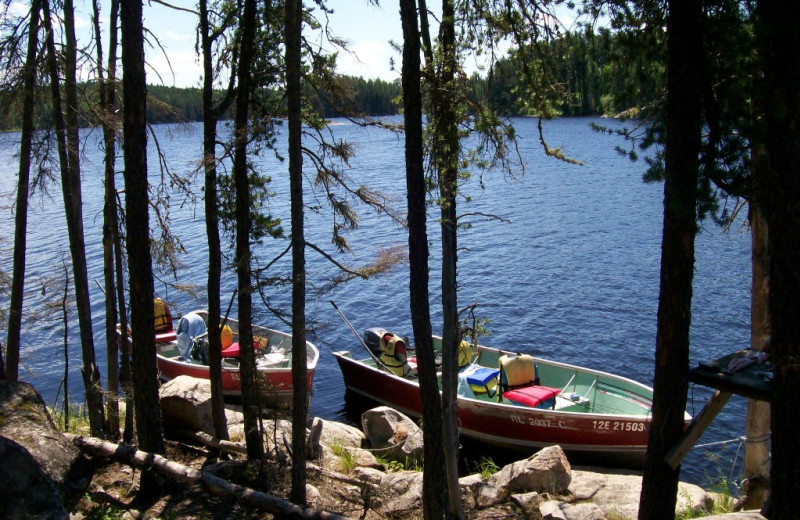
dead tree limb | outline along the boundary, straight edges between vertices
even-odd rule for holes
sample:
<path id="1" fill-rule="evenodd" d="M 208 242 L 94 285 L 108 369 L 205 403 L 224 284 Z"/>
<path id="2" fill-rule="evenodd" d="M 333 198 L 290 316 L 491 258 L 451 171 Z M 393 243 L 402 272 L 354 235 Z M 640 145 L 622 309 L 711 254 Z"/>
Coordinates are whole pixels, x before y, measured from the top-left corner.
<path id="1" fill-rule="evenodd" d="M 65 434 L 80 450 L 91 455 L 111 459 L 134 467 L 151 469 L 163 476 L 185 484 L 200 484 L 209 493 L 228 500 L 233 500 L 243 506 L 253 508 L 286 518 L 305 520 L 347 520 L 347 517 L 311 508 L 302 508 L 286 500 L 231 483 L 217 476 L 179 464 L 162 456 L 141 451 L 134 448 L 113 443 L 94 438 Z"/>

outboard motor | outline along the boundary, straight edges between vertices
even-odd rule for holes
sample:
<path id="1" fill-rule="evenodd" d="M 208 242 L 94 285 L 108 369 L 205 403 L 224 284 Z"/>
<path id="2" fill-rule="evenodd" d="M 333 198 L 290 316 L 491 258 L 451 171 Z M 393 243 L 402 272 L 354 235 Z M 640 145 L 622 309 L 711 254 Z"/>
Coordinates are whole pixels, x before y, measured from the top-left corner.
<path id="1" fill-rule="evenodd" d="M 364 331 L 364 339 L 365 343 L 372 353 L 376 356 L 380 356 L 382 352 L 381 353 L 380 341 L 381 337 L 386 333 L 386 329 L 374 327 L 376 328 L 369 328 Z"/>

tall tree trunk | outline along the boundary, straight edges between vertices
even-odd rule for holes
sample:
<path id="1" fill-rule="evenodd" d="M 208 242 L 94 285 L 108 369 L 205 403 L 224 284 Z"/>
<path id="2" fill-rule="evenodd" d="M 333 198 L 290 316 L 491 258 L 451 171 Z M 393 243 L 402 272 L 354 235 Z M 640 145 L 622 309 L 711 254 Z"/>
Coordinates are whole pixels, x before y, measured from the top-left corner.
<path id="1" fill-rule="evenodd" d="M 134 394 L 137 438 L 140 450 L 161 454 L 165 453 L 159 403 L 155 341 L 153 277 L 150 249 L 141 245 L 150 243 L 147 166 L 146 103 L 146 86 L 142 8 L 142 0 L 129 0 L 121 3 L 120 20 L 122 33 L 123 103 L 123 147 L 125 166 L 124 170 L 131 315 L 132 343 L 135 347 L 132 353 L 132 370 Z M 147 475 L 143 473 L 141 481 L 144 487 Z"/>
<path id="2" fill-rule="evenodd" d="M 221 270 L 221 251 L 218 212 L 216 149 L 218 112 L 213 106 L 214 80 L 212 39 L 208 11 L 207 0 L 200 0 L 200 31 L 204 73 L 203 82 L 203 143 L 205 182 L 205 218 L 209 256 L 208 279 L 208 303 L 209 331 L 221 331 L 220 326 L 221 307 L 220 298 Z M 229 439 L 223 400 L 221 352 L 222 348 L 220 333 L 215 332 L 209 335 L 209 366 L 211 390 L 212 418 L 215 434 L 219 438 L 225 440 Z"/>
<path id="3" fill-rule="evenodd" d="M 34 129 L 34 101 L 36 82 L 36 57 L 38 50 L 38 30 L 41 8 L 41 0 L 33 0 L 30 11 L 29 35 L 24 73 L 22 126 L 20 141 L 20 154 L 16 204 L 13 272 L 7 338 L 7 347 L 4 374 L 5 378 L 12 381 L 17 381 L 20 355 L 21 324 L 24 295 L 24 285 L 26 261 L 26 242 L 31 152 Z"/>
<path id="4" fill-rule="evenodd" d="M 301 69 L 302 0 L 287 0 L 285 33 L 287 88 L 287 109 L 289 140 L 289 165 L 291 204 L 292 282 L 292 363 L 293 409 L 292 445 L 293 457 L 291 476 L 291 502 L 300 505 L 306 505 L 306 477 L 305 436 L 308 405 L 306 384 L 307 378 L 306 336 L 305 323 L 305 252 L 303 196 L 302 156 Z"/>
<path id="5" fill-rule="evenodd" d="M 701 106 L 697 92 L 701 92 L 702 20 L 701 5 L 693 0 L 670 0 L 668 6 L 668 76 L 664 211 L 660 289 L 657 326 L 653 412 L 639 511 L 639 519 L 674 519 L 680 469 L 672 469 L 663 458 L 683 433 L 688 387 L 689 345 L 694 257 L 694 243 L 697 226 L 696 217 L 697 183 L 701 137 Z"/>
<path id="6" fill-rule="evenodd" d="M 75 32 L 74 7 L 73 0 L 64 0 L 64 31 L 66 37 L 64 83 L 66 105 L 65 109 L 67 129 L 67 138 L 69 190 L 69 201 L 65 200 L 65 207 L 68 214 L 68 230 L 73 268 L 77 309 L 80 333 L 83 363 L 82 370 L 91 431 L 94 436 L 104 436 L 105 414 L 103 406 L 103 393 L 100 380 L 100 372 L 96 364 L 92 326 L 92 318 L 83 224 L 80 159 L 79 125 L 78 118 L 79 107 L 77 91 L 77 42 Z"/>
<path id="7" fill-rule="evenodd" d="M 423 143 L 420 44 L 420 37 L 414 0 L 400 0 L 400 11 L 404 37 L 402 73 L 406 176 L 408 211 L 410 278 L 410 307 L 418 365 L 418 373 L 421 396 L 424 450 L 423 465 L 423 517 L 428 520 L 443 518 L 447 502 L 447 494 L 442 432 L 442 414 L 433 348 L 428 289 L 429 277 L 428 263 L 429 255 L 426 222 L 426 201 L 427 195 L 424 168 L 424 152 Z"/>
<path id="8" fill-rule="evenodd" d="M 74 14 L 71 1 L 65 2 L 64 22 L 67 41 L 65 52 L 65 79 L 66 107 L 62 107 L 60 83 L 49 1 L 45 0 L 42 4 L 47 35 L 46 39 L 48 68 L 51 79 L 52 100 L 61 173 L 62 187 L 75 286 L 83 362 L 82 372 L 91 434 L 98 437 L 103 435 L 104 415 L 99 373 L 95 360 L 91 320 L 91 311 L 88 290 L 88 281 L 83 234 L 82 211 L 80 184 L 79 148 L 77 122 L 77 96 L 75 80 L 76 69 L 75 62 L 77 49 L 74 34 Z"/>
<path id="9" fill-rule="evenodd" d="M 116 332 L 117 320 L 117 308 L 114 263 L 114 236 L 117 223 L 117 211 L 115 177 L 116 155 L 116 137 L 114 121 L 115 103 L 114 82 L 116 71 L 118 1 L 112 0 L 109 29 L 110 36 L 107 78 L 103 68 L 103 56 L 102 35 L 100 25 L 100 7 L 97 0 L 92 0 L 97 59 L 98 89 L 103 134 L 105 173 L 104 172 L 105 190 L 103 216 L 103 263 L 106 321 L 106 352 L 108 381 L 107 418 L 107 435 L 115 440 L 119 438 L 119 350 Z"/>
<path id="10" fill-rule="evenodd" d="M 458 317 L 457 298 L 457 212 L 458 172 L 460 160 L 460 146 L 458 132 L 458 119 L 453 91 L 457 66 L 454 6 L 452 0 L 443 0 L 439 37 L 441 61 L 438 65 L 437 80 L 433 88 L 432 102 L 436 105 L 434 144 L 441 200 L 442 260 L 442 294 L 443 316 L 442 350 L 443 356 L 442 377 L 443 444 L 447 477 L 450 517 L 464 518 L 458 481 L 457 375 L 458 371 L 458 361 L 457 346 L 461 339 Z"/>
<path id="11" fill-rule="evenodd" d="M 252 300 L 250 258 L 250 189 L 248 177 L 247 153 L 249 101 L 252 87 L 251 66 L 253 59 L 256 16 L 256 0 L 245 0 L 241 23 L 242 31 L 239 64 L 239 74 L 234 131 L 235 140 L 233 170 L 236 198 L 236 267 L 238 276 L 239 340 L 241 351 L 241 365 L 240 369 L 246 443 L 248 460 L 260 460 L 263 455 L 263 442 L 259 426 L 258 387 L 252 338 Z"/>
<path id="12" fill-rule="evenodd" d="M 766 516 L 777 519 L 792 518 L 797 515 L 797 498 L 800 494 L 800 431 L 797 427 L 800 416 L 794 397 L 800 394 L 800 327 L 797 320 L 800 315 L 800 166 L 797 160 L 800 153 L 800 68 L 796 66 L 800 37 L 796 24 L 800 11 L 800 3 L 788 1 L 761 0 L 756 7 L 756 39 L 763 70 L 763 85 L 759 90 L 765 108 L 765 141 L 766 147 L 762 205 L 768 228 L 769 284 L 769 312 L 771 319 L 771 344 L 774 366 L 773 396 L 771 414 L 772 437 L 771 506 Z"/>
<path id="13" fill-rule="evenodd" d="M 769 487 L 770 453 L 770 402 L 749 399 L 747 408 L 746 425 L 746 436 L 748 440 L 745 449 L 743 470 L 747 485 L 745 490 L 747 497 L 746 509 L 754 509 L 763 507 Z M 770 336 L 769 296 L 769 258 L 767 253 L 768 241 L 768 231 L 760 205 L 751 197 L 749 208 L 749 219 L 751 231 L 752 254 L 751 317 L 751 348 L 759 350 L 766 347 Z M 761 176 L 759 169 L 762 165 L 763 145 L 759 143 L 753 146 L 753 155 L 751 177 L 754 185 L 759 185 Z"/>

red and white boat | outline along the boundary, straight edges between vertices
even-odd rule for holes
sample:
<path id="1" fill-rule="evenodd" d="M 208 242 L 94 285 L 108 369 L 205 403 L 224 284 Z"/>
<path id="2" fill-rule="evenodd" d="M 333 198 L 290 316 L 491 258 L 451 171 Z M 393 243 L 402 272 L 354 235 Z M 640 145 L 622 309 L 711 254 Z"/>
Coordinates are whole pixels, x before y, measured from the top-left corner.
<path id="1" fill-rule="evenodd" d="M 163 326 L 159 326 L 157 306 L 157 327 L 156 342 L 157 364 L 161 379 L 166 381 L 182 375 L 205 379 L 210 379 L 207 353 L 208 313 L 204 310 L 197 310 L 182 316 L 173 330 L 171 318 L 167 317 Z M 259 391 L 265 405 L 272 406 L 291 404 L 292 400 L 291 346 L 292 338 L 289 334 L 253 324 L 253 336 L 258 376 Z M 222 391 L 229 396 L 241 396 L 241 382 L 239 364 L 238 321 L 228 318 L 222 333 Z M 307 368 L 306 380 L 309 396 L 312 389 L 314 375 L 319 357 L 319 350 L 310 342 L 306 342 Z"/>
<path id="2" fill-rule="evenodd" d="M 651 419 L 652 389 L 630 379 L 604 372 L 482 346 L 471 346 L 464 342 L 459 350 L 459 362 L 458 415 L 460 434 L 468 438 L 501 447 L 532 452 L 545 446 L 559 445 L 568 453 L 590 455 L 584 458 L 621 466 L 640 467 L 646 452 Z M 421 417 L 420 391 L 413 358 L 406 359 L 404 343 L 397 336 L 380 329 L 367 329 L 362 345 L 371 351 L 355 357 L 348 351 L 334 352 L 347 388 L 351 391 L 415 417 Z M 434 336 L 434 350 L 441 351 L 441 338 Z M 686 425 L 692 418 L 686 413 Z"/>

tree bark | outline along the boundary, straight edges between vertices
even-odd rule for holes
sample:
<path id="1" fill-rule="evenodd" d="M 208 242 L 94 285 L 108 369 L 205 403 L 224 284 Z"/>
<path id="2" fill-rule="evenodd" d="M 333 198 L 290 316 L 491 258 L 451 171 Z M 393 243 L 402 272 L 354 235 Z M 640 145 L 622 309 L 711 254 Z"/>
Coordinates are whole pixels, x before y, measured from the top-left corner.
<path id="1" fill-rule="evenodd" d="M 108 78 L 103 67 L 103 57 L 102 34 L 100 26 L 100 8 L 98 0 L 93 0 L 93 26 L 95 35 L 97 59 L 98 89 L 103 137 L 105 164 L 104 176 L 105 188 L 103 218 L 103 266 L 106 320 L 105 318 L 108 399 L 106 403 L 107 408 L 106 431 L 110 438 L 117 439 L 120 433 L 119 414 L 119 349 L 116 331 L 117 323 L 117 306 L 114 261 L 114 236 L 117 225 L 117 211 L 115 177 L 116 156 L 115 107 L 115 84 L 117 49 L 117 20 L 119 8 L 118 1 L 112 1 L 109 28 Z"/>
<path id="2" fill-rule="evenodd" d="M 422 405 L 423 439 L 424 443 L 423 472 L 423 513 L 426 520 L 443 518 L 447 500 L 447 493 L 442 432 L 442 412 L 437 379 L 433 346 L 429 302 L 429 272 L 428 263 L 429 255 L 426 222 L 426 202 L 427 194 L 424 167 L 422 112 L 420 41 L 415 0 L 400 0 L 400 11 L 404 37 L 402 71 L 403 106 L 405 137 L 405 156 L 408 211 L 408 231 L 410 274 L 409 290 L 410 294 L 410 308 L 418 366 L 418 374 Z"/>
<path id="3" fill-rule="evenodd" d="M 252 87 L 251 74 L 251 67 L 253 59 L 256 16 L 256 0 L 245 0 L 241 24 L 242 31 L 239 64 L 239 74 L 234 131 L 235 136 L 233 170 L 236 198 L 236 264 L 238 283 L 239 340 L 241 352 L 241 364 L 240 368 L 245 434 L 249 460 L 260 460 L 263 456 L 263 442 L 259 427 L 260 408 L 258 402 L 255 360 L 252 337 L 252 300 L 250 258 L 250 187 L 248 177 L 247 155 L 249 102 Z"/>
<path id="4" fill-rule="evenodd" d="M 228 433 L 223 400 L 221 352 L 222 348 L 220 335 L 221 327 L 220 319 L 221 315 L 220 291 L 221 277 L 221 252 L 218 211 L 216 154 L 217 125 L 219 112 L 213 107 L 214 79 L 212 38 L 207 4 L 207 0 L 200 0 L 200 32 L 204 74 L 203 79 L 203 147 L 205 182 L 205 219 L 208 244 L 209 260 L 207 284 L 208 288 L 208 302 L 209 330 L 213 332 L 208 336 L 209 348 L 209 366 L 211 393 L 212 417 L 215 435 L 224 440 L 228 440 Z"/>
<path id="5" fill-rule="evenodd" d="M 664 456 L 680 437 L 684 429 L 684 418 L 688 388 L 689 344 L 696 221 L 697 183 L 701 137 L 701 109 L 699 97 L 701 77 L 702 35 L 702 12 L 700 4 L 692 0 L 671 0 L 668 5 L 668 77 L 663 236 L 656 346 L 653 416 L 645 465 L 638 519 L 674 519 L 680 468 L 673 469 L 664 461 Z"/>
<path id="6" fill-rule="evenodd" d="M 458 133 L 458 117 L 456 111 L 454 89 L 457 64 L 454 7 L 452 0 L 443 0 L 439 37 L 439 43 L 442 60 L 437 65 L 436 82 L 433 86 L 432 102 L 435 106 L 434 137 L 435 145 L 434 155 L 438 173 L 441 203 L 442 257 L 442 295 L 443 317 L 442 350 L 442 379 L 443 443 L 449 500 L 448 504 L 450 517 L 464 518 L 458 481 L 457 379 L 458 361 L 457 346 L 461 339 L 458 317 L 457 296 L 457 207 L 458 177 L 460 157 L 460 145 Z"/>
<path id="7" fill-rule="evenodd" d="M 23 75 L 23 106 L 20 148 L 19 173 L 17 187 L 12 285 L 7 334 L 5 367 L 3 373 L 7 380 L 17 381 L 20 356 L 21 323 L 24 295 L 24 286 L 26 262 L 26 245 L 31 152 L 34 129 L 34 100 L 36 84 L 36 57 L 38 50 L 38 30 L 41 8 L 41 0 L 33 0 L 31 4 L 29 30 L 25 68 Z M 2 362 L 2 352 L 0 352 L 0 362 Z"/>
<path id="8" fill-rule="evenodd" d="M 45 0 L 42 4 L 45 24 L 48 69 L 50 74 L 52 98 L 57 144 L 61 173 L 62 189 L 75 286 L 83 362 L 82 372 L 91 432 L 96 436 L 103 436 L 104 414 L 99 372 L 95 361 L 88 284 L 82 217 L 80 185 L 79 147 L 77 129 L 77 98 L 75 80 L 76 45 L 74 39 L 74 14 L 71 2 L 65 3 L 64 25 L 67 38 L 65 53 L 65 79 L 66 107 L 62 106 L 60 83 L 49 1 Z"/>
<path id="9" fill-rule="evenodd" d="M 292 287 L 292 363 L 293 409 L 292 445 L 291 502 L 302 505 L 306 504 L 305 445 L 305 436 L 308 408 L 306 383 L 307 373 L 305 314 L 306 279 L 303 195 L 302 156 L 301 70 L 302 0 L 286 0 L 285 44 L 286 48 L 287 108 L 289 139 L 288 147 L 291 202 Z"/>
<path id="10" fill-rule="evenodd" d="M 135 347 L 132 353 L 132 366 L 137 436 L 139 448 L 154 453 L 165 453 L 159 403 L 156 360 L 153 285 L 153 278 L 150 248 L 141 245 L 150 243 L 147 166 L 146 103 L 146 86 L 142 8 L 141 0 L 121 2 L 123 89 L 124 173 L 126 197 L 127 235 L 131 313 L 132 343 Z M 147 482 L 143 474 L 142 483 Z"/>
<path id="11" fill-rule="evenodd" d="M 760 95 L 762 105 L 770 108 L 764 113 L 766 150 L 764 168 L 762 210 L 766 219 L 768 231 L 769 281 L 769 312 L 771 319 L 771 347 L 774 365 L 773 397 L 771 405 L 771 420 L 772 434 L 771 503 L 765 515 L 770 518 L 792 518 L 796 516 L 796 502 L 800 492 L 800 431 L 797 427 L 800 414 L 793 397 L 800 394 L 800 328 L 797 321 L 800 311 L 800 168 L 797 159 L 800 153 L 800 68 L 796 67 L 800 36 L 795 23 L 800 13 L 800 3 L 788 1 L 761 0 L 757 3 L 755 33 L 763 75 L 761 87 L 756 90 Z"/>

